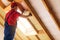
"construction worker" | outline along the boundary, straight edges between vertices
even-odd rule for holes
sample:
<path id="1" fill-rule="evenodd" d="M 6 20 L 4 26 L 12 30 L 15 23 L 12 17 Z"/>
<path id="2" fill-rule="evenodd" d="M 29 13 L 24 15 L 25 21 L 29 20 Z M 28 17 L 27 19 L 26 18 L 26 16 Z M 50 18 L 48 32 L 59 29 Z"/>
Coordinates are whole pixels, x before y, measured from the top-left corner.
<path id="1" fill-rule="evenodd" d="M 18 12 L 17 13 L 17 8 L 19 4 L 21 6 L 19 7 L 23 14 L 24 11 L 26 11 L 21 4 L 18 3 L 14 1 L 15 2 L 11 2 L 11 10 L 8 12 L 7 13 L 5 17 L 5 22 L 4 26 L 5 24 L 4 35 L 4 40 L 13 40 L 14 38 L 15 33 L 17 24 L 17 21 L 18 17 L 22 17 L 26 18 L 30 16 L 32 16 L 30 12 L 29 15 L 25 15 L 21 14 Z"/>

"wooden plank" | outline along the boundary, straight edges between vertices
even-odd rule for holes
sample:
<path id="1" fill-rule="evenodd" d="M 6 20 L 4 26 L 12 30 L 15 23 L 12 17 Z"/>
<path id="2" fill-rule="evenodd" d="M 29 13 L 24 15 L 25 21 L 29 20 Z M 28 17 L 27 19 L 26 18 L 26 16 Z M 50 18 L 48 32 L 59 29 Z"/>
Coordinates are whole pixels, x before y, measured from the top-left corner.
<path id="1" fill-rule="evenodd" d="M 4 24 L 4 21 L 0 16 L 0 23 L 3 27 Z"/>
<path id="2" fill-rule="evenodd" d="M 18 29 L 16 30 L 19 37 L 23 40 L 30 40 Z"/>
<path id="3" fill-rule="evenodd" d="M 40 39 L 43 40 L 51 40 L 44 30 L 43 29 L 38 31 L 40 32 L 37 34 Z"/>
<path id="4" fill-rule="evenodd" d="M 38 38 L 34 35 L 30 35 L 32 36 L 27 36 L 32 40 L 38 40 Z"/>

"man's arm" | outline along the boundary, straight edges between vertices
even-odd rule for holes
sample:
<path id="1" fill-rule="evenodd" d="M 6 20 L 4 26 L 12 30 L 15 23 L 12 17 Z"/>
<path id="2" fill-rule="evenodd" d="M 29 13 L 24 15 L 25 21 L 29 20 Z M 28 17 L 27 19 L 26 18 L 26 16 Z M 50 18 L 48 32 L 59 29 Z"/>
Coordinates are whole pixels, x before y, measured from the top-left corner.
<path id="1" fill-rule="evenodd" d="M 21 4 L 17 2 L 17 5 L 19 9 L 20 9 L 22 13 L 26 10 Z"/>
<path id="2" fill-rule="evenodd" d="M 32 16 L 32 14 L 30 12 L 29 15 L 26 15 L 20 14 L 20 17 L 26 18 L 30 16 Z"/>

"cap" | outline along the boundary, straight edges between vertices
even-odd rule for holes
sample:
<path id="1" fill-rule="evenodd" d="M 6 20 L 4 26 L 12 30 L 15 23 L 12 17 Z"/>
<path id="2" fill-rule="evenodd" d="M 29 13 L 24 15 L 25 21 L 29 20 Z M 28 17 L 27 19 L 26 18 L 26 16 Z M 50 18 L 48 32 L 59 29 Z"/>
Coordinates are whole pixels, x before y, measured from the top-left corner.
<path id="1" fill-rule="evenodd" d="M 16 2 L 12 2 L 11 4 L 11 8 L 13 8 L 18 5 L 17 4 Z"/>

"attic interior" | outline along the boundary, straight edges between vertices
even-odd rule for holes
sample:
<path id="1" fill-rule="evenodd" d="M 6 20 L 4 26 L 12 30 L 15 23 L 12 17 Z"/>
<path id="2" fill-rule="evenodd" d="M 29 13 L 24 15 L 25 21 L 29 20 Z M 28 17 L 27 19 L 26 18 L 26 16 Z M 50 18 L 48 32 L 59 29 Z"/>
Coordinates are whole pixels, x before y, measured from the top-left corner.
<path id="1" fill-rule="evenodd" d="M 21 2 L 23 6 L 24 5 L 24 7 L 28 8 L 29 11 L 32 13 L 32 16 L 27 18 L 22 18 L 22 17 L 19 17 L 19 21 L 17 21 L 17 29 L 16 29 L 16 33 L 14 38 L 14 40 L 60 40 L 60 11 L 59 10 L 60 10 L 60 4 L 59 4 L 60 3 L 59 0 L 13 0 L 20 3 Z M 10 5 L 10 2 L 7 1 L 7 0 L 0 0 L 0 39 L 3 40 L 4 37 L 4 22 L 5 22 L 5 16 L 7 12 L 12 8 L 10 7 L 11 5 Z M 28 13 L 28 12 L 23 15 L 27 15 Z M 19 9 L 16 11 L 20 12 Z M 21 1 L 22 1 L 22 2 Z"/>

